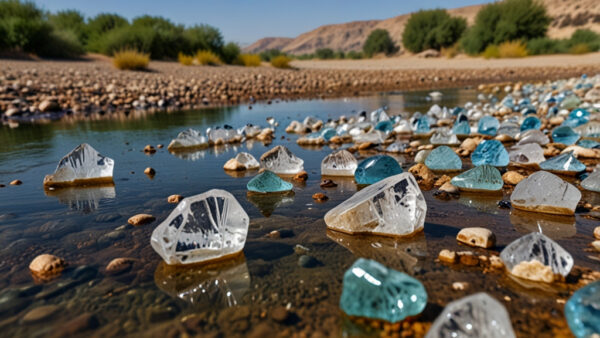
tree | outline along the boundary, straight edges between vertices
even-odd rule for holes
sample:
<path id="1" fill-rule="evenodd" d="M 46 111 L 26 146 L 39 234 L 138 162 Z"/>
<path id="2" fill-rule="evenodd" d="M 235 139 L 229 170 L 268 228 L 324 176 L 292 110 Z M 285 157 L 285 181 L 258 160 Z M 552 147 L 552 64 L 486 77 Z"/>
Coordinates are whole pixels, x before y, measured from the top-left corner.
<path id="1" fill-rule="evenodd" d="M 369 35 L 363 46 L 363 52 L 366 56 L 371 57 L 375 54 L 382 53 L 387 55 L 392 54 L 396 51 L 396 47 L 390 36 L 388 31 L 383 29 L 374 29 Z"/>
<path id="2" fill-rule="evenodd" d="M 422 10 L 411 15 L 405 27 L 402 37 L 402 41 L 404 46 L 413 53 L 417 53 L 427 49 L 434 49 L 439 50 L 443 47 L 448 47 L 454 45 L 462 35 L 466 28 L 466 20 L 462 18 L 452 17 L 444 9 L 436 9 L 434 10 Z"/>
<path id="3" fill-rule="evenodd" d="M 225 63 L 230 64 L 234 62 L 238 57 L 240 54 L 240 48 L 236 43 L 230 42 L 223 46 L 221 54 L 222 54 L 222 59 Z"/>
<path id="4" fill-rule="evenodd" d="M 84 16 L 79 12 L 75 10 L 63 10 L 49 16 L 49 20 L 54 28 L 60 31 L 68 31 L 71 33 L 63 33 L 66 34 L 74 34 L 81 45 L 86 44 L 87 36 L 87 28 Z"/>
<path id="5" fill-rule="evenodd" d="M 328 48 L 320 48 L 322 49 L 317 49 L 315 52 L 315 56 L 320 59 L 332 59 L 335 57 L 335 53 L 332 49 Z"/>
<path id="6" fill-rule="evenodd" d="M 195 54 L 198 50 L 209 50 L 221 56 L 221 52 L 224 45 L 223 37 L 218 29 L 208 25 L 196 25 L 185 30 L 183 34 L 187 42 L 186 50 L 183 51 L 190 54 Z"/>

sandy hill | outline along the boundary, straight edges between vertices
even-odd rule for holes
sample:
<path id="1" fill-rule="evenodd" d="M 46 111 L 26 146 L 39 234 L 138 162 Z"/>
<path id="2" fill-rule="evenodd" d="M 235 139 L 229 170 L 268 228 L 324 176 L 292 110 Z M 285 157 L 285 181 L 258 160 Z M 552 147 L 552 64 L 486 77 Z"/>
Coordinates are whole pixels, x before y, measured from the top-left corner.
<path id="1" fill-rule="evenodd" d="M 345 51 L 360 50 L 364 42 L 372 30 L 380 28 L 388 30 L 396 43 L 400 43 L 403 30 L 410 14 L 406 14 L 384 20 L 370 20 L 320 26 L 313 30 L 302 34 L 295 38 L 264 38 L 243 49 L 244 51 L 255 53 L 274 48 L 292 54 L 300 54 L 311 53 L 320 48 L 328 48 Z M 559 38 L 567 37 L 578 28 L 588 28 L 600 32 L 600 0 L 542 0 L 553 20 L 548 31 L 548 36 Z M 447 10 L 451 15 L 465 18 L 469 24 L 472 24 L 478 11 L 484 5 L 475 5 Z"/>

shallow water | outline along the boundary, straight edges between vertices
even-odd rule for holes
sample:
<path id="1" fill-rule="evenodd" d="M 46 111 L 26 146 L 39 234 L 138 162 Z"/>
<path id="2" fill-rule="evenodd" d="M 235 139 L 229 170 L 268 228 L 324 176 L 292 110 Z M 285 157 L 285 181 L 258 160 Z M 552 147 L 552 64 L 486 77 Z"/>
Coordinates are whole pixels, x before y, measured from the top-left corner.
<path id="1" fill-rule="evenodd" d="M 432 191 L 424 192 L 429 206 L 424 233 L 408 240 L 350 236 L 326 230 L 323 217 L 326 212 L 358 190 L 352 179 L 336 179 L 338 188 L 319 188 L 321 159 L 332 151 L 329 147 L 303 148 L 295 144 L 297 136 L 284 133 L 289 121 L 311 115 L 325 120 L 387 105 L 390 115 L 428 111 L 427 92 L 408 92 L 347 99 L 282 102 L 196 111 L 130 116 L 126 119 L 24 126 L 0 129 L 0 182 L 8 187 L 0 188 L 0 327 L 8 336 L 59 335 L 87 330 L 99 335 L 187 332 L 191 334 L 264 335 L 271 330 L 282 337 L 301 331 L 329 336 L 378 334 L 376 329 L 350 321 L 337 309 L 343 272 L 358 257 L 369 257 L 418 277 L 429 292 L 429 304 L 419 321 L 432 322 L 447 302 L 475 292 L 486 291 L 507 305 L 516 331 L 521 335 L 551 336 L 568 333 L 558 299 L 568 298 L 568 288 L 534 287 L 520 284 L 500 273 L 483 273 L 481 267 L 449 266 L 434 262 L 440 249 L 467 250 L 483 254 L 490 252 L 457 245 L 455 235 L 464 226 L 486 226 L 497 235 L 497 251 L 522 234 L 541 229 L 573 254 L 576 265 L 598 269 L 597 255 L 586 251 L 595 221 L 581 217 L 554 217 L 497 208 L 501 195 L 462 194 L 459 199 L 437 200 Z M 148 243 L 152 230 L 175 207 L 165 201 L 170 194 L 194 195 L 213 188 L 232 192 L 252 219 L 244 255 L 215 265 L 177 269 L 165 265 Z M 221 166 L 239 151 L 246 151 L 257 157 L 279 143 L 303 159 L 309 178 L 305 184 L 294 183 L 294 194 L 271 197 L 247 196 L 245 187 L 252 175 L 229 176 Z M 237 128 L 249 123 L 265 126 L 270 115 L 280 123 L 273 143 L 267 146 L 255 141 L 175 156 L 164 148 L 149 156 L 142 151 L 146 144 L 167 144 L 180 130 L 229 124 Z M 114 187 L 44 191 L 42 177 L 53 172 L 60 158 L 85 141 L 102 154 L 115 159 Z M 42 252 L 63 257 L 70 265 L 60 278 L 45 284 L 35 284 L 28 270 L 29 261 Z M 442 104 L 451 107 L 476 99 L 475 90 L 445 90 Z M 103 268 L 117 256 L 136 259 L 130 270 L 115 276 L 108 275 Z M 319 263 L 315 268 L 299 268 L 295 244 L 306 246 Z M 138 213 L 150 213 L 158 218 L 153 224 L 137 227 L 127 225 L 127 218 Z M 26 312 L 45 304 L 59 307 L 37 321 L 23 319 Z M 288 306 L 291 314 L 281 322 L 271 316 L 279 307 Z M 288 229 L 293 233 L 285 238 L 265 238 L 270 231 Z M 71 320 L 85 312 L 94 316 L 78 328 Z M 323 191 L 330 197 L 326 203 L 315 203 L 311 195 Z M 454 291 L 451 284 L 457 280 L 470 283 L 465 291 Z M 151 165 L 157 172 L 152 180 L 142 172 Z M 413 163 L 409 156 L 400 156 L 406 171 Z M 7 186 L 14 179 L 23 180 L 20 186 Z M 598 196 L 586 196 L 592 203 Z"/>

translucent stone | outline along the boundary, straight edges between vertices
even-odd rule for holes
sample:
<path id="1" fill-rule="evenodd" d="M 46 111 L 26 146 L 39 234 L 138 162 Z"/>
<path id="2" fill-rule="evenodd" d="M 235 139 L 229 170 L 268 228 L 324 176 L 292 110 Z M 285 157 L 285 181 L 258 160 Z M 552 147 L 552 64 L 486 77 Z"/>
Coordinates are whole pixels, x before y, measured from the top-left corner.
<path id="1" fill-rule="evenodd" d="M 575 132 L 579 134 L 583 137 L 600 138 L 600 122 L 594 121 L 592 121 L 588 123 L 580 126 L 574 129 Z"/>
<path id="2" fill-rule="evenodd" d="M 320 136 L 324 138 L 327 142 L 328 141 L 337 134 L 335 129 L 331 128 L 325 128 L 319 132 Z"/>
<path id="3" fill-rule="evenodd" d="M 308 135 L 301 137 L 297 140 L 297 144 L 302 145 L 324 145 L 326 142 L 325 138 L 323 138 L 319 132 L 315 132 L 317 133 L 312 133 Z"/>
<path id="4" fill-rule="evenodd" d="M 501 167 L 508 165 L 509 161 L 509 157 L 508 153 L 501 142 L 497 140 L 485 140 L 480 142 L 473 153 L 471 155 L 471 160 L 474 166 L 478 166 L 486 164 Z"/>
<path id="5" fill-rule="evenodd" d="M 514 146 L 509 153 L 509 158 L 511 162 L 513 162 L 524 165 L 534 164 L 538 164 L 546 160 L 544 156 L 544 150 L 539 144 L 535 143 L 529 143 L 527 144 Z"/>
<path id="6" fill-rule="evenodd" d="M 535 143 L 540 145 L 544 145 L 548 143 L 549 143 L 549 138 L 544 133 L 539 130 L 529 130 L 524 132 L 519 135 L 519 142 L 516 144 L 520 146 L 526 144 Z"/>
<path id="7" fill-rule="evenodd" d="M 566 126 L 561 126 L 556 128 L 552 132 L 552 138 L 555 143 L 561 143 L 566 145 L 570 145 L 575 144 L 580 137 L 581 136 L 570 127 Z"/>
<path id="8" fill-rule="evenodd" d="M 259 134 L 262 130 L 260 127 L 252 125 L 253 124 L 248 124 L 242 128 L 238 131 L 238 133 L 247 138 L 253 138 Z"/>
<path id="9" fill-rule="evenodd" d="M 234 158 L 235 161 L 240 164 L 244 166 L 246 170 L 258 169 L 260 166 L 259 162 L 258 162 L 254 156 L 246 152 L 239 152 Z"/>
<path id="10" fill-rule="evenodd" d="M 405 143 L 397 142 L 395 142 L 391 144 L 385 149 L 386 152 L 391 153 L 400 153 L 405 151 L 409 146 L 409 144 Z"/>
<path id="11" fill-rule="evenodd" d="M 572 333 L 578 338 L 592 337 L 595 335 L 600 335 L 600 281 L 595 281 L 576 291 L 566 303 L 564 311 L 567 322 Z"/>
<path id="12" fill-rule="evenodd" d="M 462 190 L 469 191 L 497 191 L 501 189 L 504 183 L 500 173 L 496 168 L 490 165 L 482 165 L 471 169 L 451 179 L 451 184 Z"/>
<path id="13" fill-rule="evenodd" d="M 360 258 L 344 273 L 342 294 L 340 300 L 340 308 L 349 316 L 363 317 L 387 321 L 393 323 L 398 322 L 408 317 L 421 313 L 427 304 L 427 293 L 422 283 L 406 274 L 386 267 L 376 261 Z"/>
<path id="14" fill-rule="evenodd" d="M 430 128 L 429 117 L 425 116 L 421 116 L 416 122 L 416 124 L 415 133 L 420 134 L 426 134 L 430 132 Z"/>
<path id="15" fill-rule="evenodd" d="M 230 142 L 235 138 L 241 136 L 238 132 L 229 125 L 225 125 L 224 127 L 209 128 L 207 131 L 207 135 L 209 142 L 216 143 L 221 140 L 225 142 Z"/>
<path id="16" fill-rule="evenodd" d="M 183 199 L 163 222 L 156 227 L 151 236 L 151 245 L 167 264 L 184 264 L 205 262 L 237 254 L 243 249 L 247 235 L 249 223 L 249 217 L 233 195 L 226 191 L 217 189 L 213 189 L 201 194 Z"/>
<path id="17" fill-rule="evenodd" d="M 48 187 L 61 186 L 85 185 L 100 184 L 109 184 L 113 183 L 113 177 L 114 161 L 111 159 L 100 154 L 92 147 L 85 143 L 78 146 L 60 160 L 54 173 L 46 176 L 44 179 L 44 186 Z"/>
<path id="18" fill-rule="evenodd" d="M 484 116 L 479 120 L 478 125 L 478 133 L 485 135 L 494 136 L 496 135 L 500 126 L 499 120 L 494 117 L 490 116 Z"/>
<path id="19" fill-rule="evenodd" d="M 375 126 L 375 130 L 381 131 L 384 132 L 391 132 L 393 129 L 393 125 L 392 121 L 386 120 L 387 121 L 382 121 L 378 122 Z"/>
<path id="20" fill-rule="evenodd" d="M 392 157 L 385 155 L 376 155 L 363 160 L 358 166 L 354 174 L 356 183 L 359 184 L 373 184 L 387 177 L 399 174 L 403 172 L 398 162 Z"/>
<path id="21" fill-rule="evenodd" d="M 393 129 L 395 133 L 400 134 L 404 134 L 411 133 L 412 131 L 410 124 L 407 120 L 401 120 L 395 128 Z"/>
<path id="22" fill-rule="evenodd" d="M 512 327 L 509 315 L 504 306 L 499 302 L 487 294 L 482 292 L 467 296 L 448 304 L 434 322 L 425 337 L 428 338 L 446 338 L 450 337 L 467 338 L 512 338 L 516 337 Z"/>
<path id="23" fill-rule="evenodd" d="M 321 163 L 321 175 L 338 176 L 354 176 L 355 171 L 358 165 L 356 158 L 349 151 L 345 150 L 341 150 L 328 155 L 324 158 Z"/>
<path id="24" fill-rule="evenodd" d="M 263 154 L 260 159 L 261 167 L 279 174 L 288 174 L 293 175 L 303 170 L 303 160 L 297 157 L 286 147 L 279 145 L 268 151 Z"/>
<path id="25" fill-rule="evenodd" d="M 351 197 L 325 214 L 325 222 L 330 229 L 348 233 L 369 233 L 394 236 L 403 236 L 410 235 L 423 229 L 427 207 L 425 200 L 413 175 L 409 173 L 403 173 L 382 180 L 357 192 Z"/>
<path id="26" fill-rule="evenodd" d="M 592 140 L 587 139 L 583 139 L 578 141 L 577 144 L 578 145 L 585 148 L 592 149 L 600 149 L 600 142 L 599 142 Z"/>
<path id="27" fill-rule="evenodd" d="M 550 268 L 554 274 L 559 274 L 566 277 L 569 273 L 574 263 L 572 256 L 564 249 L 550 238 L 538 232 L 533 232 L 523 236 L 507 245 L 501 252 L 500 257 L 509 272 L 512 272 L 515 267 L 524 262 L 530 262 L 534 260 Z"/>
<path id="28" fill-rule="evenodd" d="M 540 163 L 540 167 L 545 170 L 561 173 L 575 173 L 583 171 L 586 169 L 586 166 L 578 160 L 575 157 L 572 152 L 569 152 L 553 157 L 545 161 Z"/>
<path id="29" fill-rule="evenodd" d="M 600 172 L 596 171 L 595 171 L 582 181 L 581 182 L 581 186 L 585 189 L 590 191 L 599 192 L 600 192 Z"/>
<path id="30" fill-rule="evenodd" d="M 577 108 L 570 112 L 567 118 L 564 122 L 563 125 L 565 125 L 573 128 L 588 123 L 590 120 L 590 113 L 586 110 L 581 108 Z"/>
<path id="31" fill-rule="evenodd" d="M 455 134 L 451 133 L 453 132 L 447 128 L 440 128 L 432 135 L 430 139 L 430 143 L 436 145 L 453 145 L 460 144 L 460 142 Z"/>
<path id="32" fill-rule="evenodd" d="M 516 138 L 521 129 L 521 128 L 517 122 L 510 120 L 501 123 L 499 128 L 497 132 L 498 135 L 507 135 L 511 137 L 512 138 Z"/>
<path id="33" fill-rule="evenodd" d="M 188 129 L 179 133 L 176 138 L 171 141 L 168 147 L 169 150 L 174 150 L 188 148 L 205 148 L 209 146 L 207 138 L 202 135 L 199 131 L 192 129 Z"/>
<path id="34" fill-rule="evenodd" d="M 453 133 L 457 135 L 469 135 L 470 133 L 470 129 L 471 129 L 468 121 L 458 121 L 454 124 L 453 129 Z"/>
<path id="35" fill-rule="evenodd" d="M 511 203 L 513 207 L 524 210 L 541 212 L 555 214 L 565 214 L 572 215 L 581 197 L 581 192 L 574 186 L 570 184 L 553 174 L 545 171 L 539 171 L 532 174 L 517 184 L 511 196 Z"/>
<path id="36" fill-rule="evenodd" d="M 441 146 L 432 150 L 425 160 L 425 164 L 429 169 L 434 170 L 446 170 L 450 171 L 462 169 L 462 162 L 460 158 L 450 147 L 446 146 Z"/>
<path id="37" fill-rule="evenodd" d="M 575 95 L 571 95 L 567 97 L 560 103 L 560 107 L 563 109 L 574 109 L 578 107 L 581 103 L 581 100 Z"/>
<path id="38" fill-rule="evenodd" d="M 353 141 L 358 144 L 363 143 L 368 143 L 379 144 L 384 142 L 385 136 L 380 131 L 376 130 L 371 130 L 371 131 L 353 136 Z"/>
<path id="39" fill-rule="evenodd" d="M 537 117 L 533 116 L 528 116 L 530 117 L 525 118 L 522 123 L 520 129 L 522 131 L 533 130 L 531 129 L 536 130 L 540 129 L 542 124 L 541 122 Z"/>
<path id="40" fill-rule="evenodd" d="M 281 179 L 281 178 L 271 171 L 265 170 L 250 180 L 247 184 L 247 188 L 249 191 L 261 193 L 269 193 L 289 191 L 293 188 L 292 184 Z"/>

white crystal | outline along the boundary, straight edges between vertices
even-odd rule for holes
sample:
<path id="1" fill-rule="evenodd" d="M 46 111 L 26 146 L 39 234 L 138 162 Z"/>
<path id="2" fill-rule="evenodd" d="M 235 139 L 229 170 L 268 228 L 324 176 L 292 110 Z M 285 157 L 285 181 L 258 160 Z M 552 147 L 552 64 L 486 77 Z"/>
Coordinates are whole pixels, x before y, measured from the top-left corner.
<path id="1" fill-rule="evenodd" d="M 399 142 L 395 142 L 391 144 L 385 149 L 385 152 L 392 153 L 399 153 L 403 152 L 407 147 L 408 149 L 408 144 L 403 143 Z"/>
<path id="2" fill-rule="evenodd" d="M 184 264 L 204 262 L 213 260 L 238 253 L 243 249 L 248 231 L 249 217 L 233 195 L 226 191 L 217 189 L 213 189 L 204 193 L 183 199 L 165 220 L 154 229 L 151 239 L 151 244 L 154 249 L 164 260 L 168 264 Z"/>
<path id="3" fill-rule="evenodd" d="M 509 338 L 516 337 L 511 324 L 510 318 L 504 306 L 486 293 L 477 293 L 452 302 L 448 304 L 434 322 L 425 337 L 428 338 L 444 338 L 448 337 L 467 338 L 478 338 L 482 337 L 491 338 Z"/>
<path id="4" fill-rule="evenodd" d="M 218 127 L 213 129 L 209 128 L 207 131 L 208 140 L 213 143 L 217 143 L 220 139 L 224 142 L 229 142 L 233 140 L 237 137 L 242 136 L 238 132 L 229 126 L 222 127 L 224 128 Z"/>
<path id="5" fill-rule="evenodd" d="M 510 138 L 515 138 L 519 132 L 520 130 L 520 125 L 516 122 L 509 120 L 508 120 L 501 123 L 497 131 L 497 135 L 506 135 L 512 137 Z"/>
<path id="6" fill-rule="evenodd" d="M 233 159 L 244 166 L 246 170 L 258 169 L 260 166 L 259 162 L 256 160 L 254 156 L 246 152 L 239 152 Z"/>
<path id="7" fill-rule="evenodd" d="M 349 151 L 345 150 L 340 150 L 340 151 L 330 154 L 323 159 L 321 163 L 321 174 L 331 176 L 354 176 L 354 173 L 358 165 L 356 158 Z"/>
<path id="8" fill-rule="evenodd" d="M 535 143 L 529 143 L 522 145 L 513 147 L 509 153 L 509 157 L 511 162 L 522 164 L 538 164 L 546 160 L 544 156 L 544 150 L 539 144 Z"/>
<path id="9" fill-rule="evenodd" d="M 544 145 L 549 143 L 549 139 L 547 135 L 545 135 L 542 131 L 535 129 L 530 129 L 518 135 L 519 142 L 516 144 L 519 146 L 526 145 L 524 144 L 536 143 L 540 145 Z"/>
<path id="10" fill-rule="evenodd" d="M 460 144 L 460 142 L 455 134 L 453 134 L 451 130 L 447 128 L 438 128 L 431 137 L 430 139 L 430 143 L 436 145 L 453 145 Z"/>
<path id="11" fill-rule="evenodd" d="M 78 146 L 61 159 L 54 173 L 46 176 L 44 179 L 44 186 L 77 185 L 112 183 L 113 177 L 114 161 L 111 159 L 100 154 L 88 144 L 85 143 Z"/>
<path id="12" fill-rule="evenodd" d="M 262 130 L 259 126 L 255 126 L 251 124 L 248 124 L 242 128 L 237 132 L 247 138 L 253 138 L 259 134 Z"/>
<path id="13" fill-rule="evenodd" d="M 595 171 L 592 173 L 586 178 L 581 182 L 581 186 L 585 189 L 591 191 L 600 192 L 600 173 L 599 171 Z"/>
<path id="14" fill-rule="evenodd" d="M 559 177 L 551 173 L 544 171 L 537 171 L 517 184 L 511 196 L 511 204 L 516 208 L 530 211 L 534 211 L 555 214 L 565 214 L 572 215 L 581 197 L 581 192 L 574 186 L 566 182 Z"/>
<path id="15" fill-rule="evenodd" d="M 325 222 L 329 228 L 346 233 L 369 233 L 396 236 L 402 236 L 409 235 L 422 230 L 424 226 L 425 215 L 427 208 L 425 199 L 413 175 L 409 173 L 403 173 L 386 178 L 359 191 L 342 203 L 328 212 L 325 216 Z"/>
<path id="16" fill-rule="evenodd" d="M 303 165 L 304 161 L 296 156 L 286 147 L 279 145 L 268 151 L 263 154 L 260 159 L 261 167 L 268 170 L 272 171 L 277 174 L 288 174 L 293 175 L 303 170 Z"/>
<path id="17" fill-rule="evenodd" d="M 169 150 L 174 150 L 184 148 L 204 148 L 208 147 L 208 139 L 202 135 L 199 131 L 192 129 L 188 129 L 179 133 L 176 138 L 171 141 L 168 147 Z"/>
<path id="18" fill-rule="evenodd" d="M 374 129 L 366 133 L 361 133 L 357 135 L 353 135 L 353 141 L 356 143 L 369 143 L 378 144 L 383 143 L 383 142 L 385 138 L 385 134 L 378 130 Z"/>
<path id="19" fill-rule="evenodd" d="M 394 127 L 394 132 L 398 134 L 401 134 L 412 133 L 412 130 L 409 121 L 405 120 L 401 120 L 398 124 L 398 125 Z"/>

